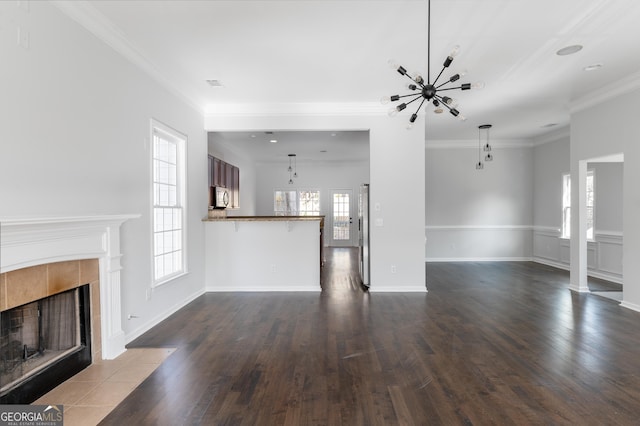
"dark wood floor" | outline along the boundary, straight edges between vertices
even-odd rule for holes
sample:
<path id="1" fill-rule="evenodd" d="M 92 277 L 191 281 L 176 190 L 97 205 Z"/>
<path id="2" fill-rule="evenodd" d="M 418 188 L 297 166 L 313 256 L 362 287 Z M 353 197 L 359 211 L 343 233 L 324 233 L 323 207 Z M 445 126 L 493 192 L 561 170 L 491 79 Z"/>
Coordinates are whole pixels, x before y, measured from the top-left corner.
<path id="1" fill-rule="evenodd" d="M 322 293 L 207 293 L 132 343 L 132 347 L 178 347 L 177 351 L 103 421 L 105 425 L 495 425 L 639 425 L 640 419 L 640 313 L 625 309 L 610 299 L 568 291 L 568 272 L 528 262 L 472 263 L 428 263 L 427 268 L 428 293 L 363 293 L 357 282 L 356 252 L 349 249 L 329 250 Z"/>

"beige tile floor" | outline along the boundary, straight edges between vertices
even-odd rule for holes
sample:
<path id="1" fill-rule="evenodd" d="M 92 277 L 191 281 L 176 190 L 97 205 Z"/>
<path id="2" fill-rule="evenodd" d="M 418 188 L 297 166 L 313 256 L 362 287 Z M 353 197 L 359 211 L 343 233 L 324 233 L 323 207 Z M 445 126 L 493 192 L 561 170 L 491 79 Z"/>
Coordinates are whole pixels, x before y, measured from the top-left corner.
<path id="1" fill-rule="evenodd" d="M 64 426 L 95 426 L 123 400 L 169 356 L 176 350 L 172 348 L 144 348 L 142 349 L 130 349 L 114 360 L 98 360 L 81 372 L 49 392 L 33 403 L 51 405 L 64 404 Z"/>

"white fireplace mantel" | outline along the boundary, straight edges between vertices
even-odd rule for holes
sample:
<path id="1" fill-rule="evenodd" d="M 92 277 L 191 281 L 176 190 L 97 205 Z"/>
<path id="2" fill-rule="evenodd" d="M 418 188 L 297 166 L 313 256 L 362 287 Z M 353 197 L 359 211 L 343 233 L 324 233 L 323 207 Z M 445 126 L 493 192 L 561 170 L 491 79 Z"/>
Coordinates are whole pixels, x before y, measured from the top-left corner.
<path id="1" fill-rule="evenodd" d="M 100 216 L 45 218 L 22 218 L 0 219 L 0 274 L 27 267 L 55 262 L 99 258 L 102 344 L 102 355 L 104 359 L 113 359 L 125 351 L 125 337 L 122 329 L 121 308 L 120 273 L 121 269 L 120 228 L 125 221 L 141 217 L 138 215 L 110 215 Z"/>

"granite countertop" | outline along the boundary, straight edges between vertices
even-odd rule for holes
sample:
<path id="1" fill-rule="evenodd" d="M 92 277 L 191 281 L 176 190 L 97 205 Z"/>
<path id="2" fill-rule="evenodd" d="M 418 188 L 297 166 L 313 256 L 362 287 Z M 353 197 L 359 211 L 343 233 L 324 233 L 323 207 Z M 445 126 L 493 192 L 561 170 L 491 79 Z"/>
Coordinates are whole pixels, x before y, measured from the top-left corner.
<path id="1" fill-rule="evenodd" d="M 319 221 L 324 221 L 324 216 L 228 216 L 226 217 L 207 217 L 203 219 L 204 222 L 227 221 Z"/>

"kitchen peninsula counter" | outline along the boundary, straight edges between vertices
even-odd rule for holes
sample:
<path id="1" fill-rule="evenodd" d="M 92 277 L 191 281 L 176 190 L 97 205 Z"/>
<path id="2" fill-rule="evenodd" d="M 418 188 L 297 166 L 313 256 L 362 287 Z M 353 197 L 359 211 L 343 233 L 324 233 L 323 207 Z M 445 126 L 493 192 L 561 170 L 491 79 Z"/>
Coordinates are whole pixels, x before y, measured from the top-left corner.
<path id="1" fill-rule="evenodd" d="M 324 221 L 324 216 L 227 216 L 225 217 L 211 218 L 211 217 L 203 219 L 204 222 L 213 221 L 278 221 L 282 222 L 293 221 L 320 221 L 322 225 Z"/>
<path id="2" fill-rule="evenodd" d="M 229 216 L 204 218 L 206 237 L 206 279 L 207 291 L 320 291 L 320 273 L 322 254 L 324 216 Z"/>

